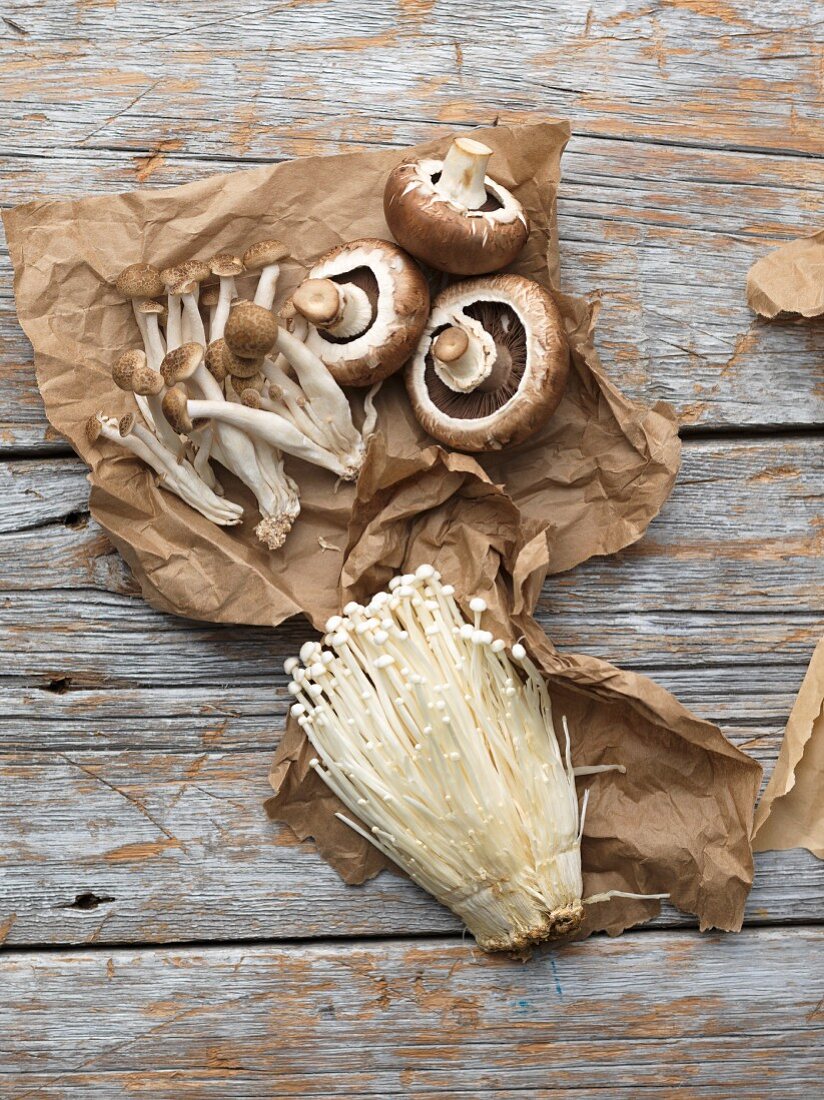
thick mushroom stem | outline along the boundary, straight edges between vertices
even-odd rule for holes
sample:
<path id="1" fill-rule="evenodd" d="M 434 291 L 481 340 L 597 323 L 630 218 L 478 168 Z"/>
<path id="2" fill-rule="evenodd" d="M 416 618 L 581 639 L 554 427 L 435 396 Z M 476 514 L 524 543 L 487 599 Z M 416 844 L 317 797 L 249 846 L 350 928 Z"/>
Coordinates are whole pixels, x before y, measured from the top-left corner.
<path id="1" fill-rule="evenodd" d="M 166 352 L 177 349 L 183 343 L 182 312 L 181 296 L 170 291 L 167 295 Z"/>
<path id="2" fill-rule="evenodd" d="M 250 442 L 256 460 L 260 459 L 265 450 L 271 455 L 271 462 L 264 458 L 262 466 L 253 461 L 235 475 L 254 493 L 262 519 L 255 527 L 255 533 L 258 540 L 272 550 L 280 549 L 300 511 L 299 496 L 297 486 L 284 472 L 278 455 L 261 443 L 260 449 Z M 216 435 L 212 448 L 212 452 L 217 461 L 231 470 L 233 460 L 222 452 L 220 440 Z"/>
<path id="3" fill-rule="evenodd" d="M 469 210 L 478 210 L 488 201 L 485 183 L 486 168 L 493 151 L 487 146 L 468 137 L 460 137 L 454 141 L 444 159 L 440 177 L 434 186 L 437 193 L 454 205 Z"/>
<path id="4" fill-rule="evenodd" d="M 175 388 L 168 391 L 163 401 L 164 412 L 171 423 L 183 432 L 191 430 L 192 422 L 199 419 L 211 419 L 220 424 L 230 425 L 253 439 L 262 441 L 275 448 L 331 471 L 346 480 L 355 477 L 358 471 L 351 462 L 346 465 L 339 456 L 320 447 L 282 416 L 262 409 L 254 409 L 234 402 L 205 400 L 188 400 L 183 390 Z"/>
<path id="5" fill-rule="evenodd" d="M 134 423 L 122 434 L 117 420 L 97 414 L 87 424 L 87 435 L 92 443 L 100 436 L 125 448 L 138 457 L 157 474 L 163 487 L 172 492 L 212 522 L 224 526 L 236 525 L 242 520 L 243 511 L 240 506 L 216 496 L 197 476 L 189 463 L 180 463 L 144 426 Z"/>
<path id="6" fill-rule="evenodd" d="M 454 391 L 464 393 L 477 389 L 491 374 L 497 358 L 495 341 L 478 322 L 467 319 L 460 325 L 453 325 L 443 330 L 433 342 L 432 355 L 434 369 L 441 381 Z"/>
<path id="7" fill-rule="evenodd" d="M 294 335 L 279 327 L 275 345 L 295 370 L 300 384 L 314 412 L 322 423 L 327 424 L 340 438 L 344 447 L 354 452 L 361 448 L 362 442 L 352 420 L 351 411 L 348 400 L 321 360 Z"/>
<path id="8" fill-rule="evenodd" d="M 153 312 L 142 315 L 145 317 L 147 350 L 147 357 L 148 363 L 154 370 L 158 370 L 166 352 L 165 342 L 159 328 L 159 313 Z"/>
<path id="9" fill-rule="evenodd" d="M 292 301 L 296 310 L 312 324 L 338 338 L 344 339 L 360 335 L 368 328 L 372 320 L 372 307 L 368 296 L 363 289 L 353 284 L 339 284 L 330 279 L 307 279 L 295 291 Z"/>
<path id="10" fill-rule="evenodd" d="M 274 302 L 280 270 L 280 265 L 276 263 L 265 265 L 261 270 L 253 301 L 255 304 L 271 310 Z"/>
<path id="11" fill-rule="evenodd" d="M 143 342 L 146 355 L 148 361 L 150 354 L 148 328 L 145 315 L 138 309 L 139 302 L 133 299 L 132 303 L 134 314 Z M 141 395 L 135 394 L 134 396 L 139 410 L 144 420 L 150 429 L 155 431 L 156 427 L 154 420 L 149 404 L 145 397 Z"/>
<path id="12" fill-rule="evenodd" d="M 198 306 L 198 294 L 199 288 L 198 284 L 194 284 L 181 295 L 183 314 L 183 334 L 186 340 L 202 344 L 205 348 L 207 340 L 204 324 Z"/>

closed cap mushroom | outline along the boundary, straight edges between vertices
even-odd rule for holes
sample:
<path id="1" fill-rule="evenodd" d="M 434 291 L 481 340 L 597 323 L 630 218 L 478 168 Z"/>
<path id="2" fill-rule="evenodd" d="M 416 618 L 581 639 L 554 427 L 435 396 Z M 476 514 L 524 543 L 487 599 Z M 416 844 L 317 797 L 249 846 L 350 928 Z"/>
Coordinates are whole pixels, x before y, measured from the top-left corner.
<path id="1" fill-rule="evenodd" d="M 195 373 L 203 360 L 204 354 L 204 348 L 200 343 L 188 342 L 167 353 L 162 362 L 160 372 L 167 386 L 171 387 L 192 377 Z"/>
<path id="2" fill-rule="evenodd" d="M 225 343 L 229 350 L 239 357 L 253 360 L 261 358 L 271 350 L 277 338 L 278 332 L 278 320 L 271 311 L 263 307 L 244 301 L 236 304 L 229 314 L 224 333 Z"/>
<path id="3" fill-rule="evenodd" d="M 305 342 L 341 385 L 370 386 L 384 379 L 402 367 L 414 348 L 426 323 L 429 307 L 429 295 L 426 280 L 417 265 L 397 245 L 375 238 L 364 238 L 338 247 L 324 255 L 312 268 L 306 281 L 295 292 L 290 304 L 311 323 Z"/>
<path id="4" fill-rule="evenodd" d="M 435 299 L 429 322 L 407 371 L 406 385 L 417 418 L 431 436 L 461 451 L 495 450 L 525 440 L 547 421 L 561 400 L 568 375 L 569 355 L 562 319 L 552 295 L 536 282 L 510 273 L 454 283 Z"/>
<path id="5" fill-rule="evenodd" d="M 260 273 L 254 297 L 255 304 L 271 310 L 274 300 L 281 261 L 288 256 L 288 248 L 277 239 L 267 239 L 250 246 L 242 256 L 243 264 L 248 271 Z"/>
<path id="6" fill-rule="evenodd" d="M 474 275 L 500 270 L 516 258 L 528 237 L 528 222 L 522 205 L 508 190 L 485 174 L 492 149 L 471 138 L 462 137 L 455 139 L 443 160 L 434 157 L 402 162 L 389 174 L 384 193 L 384 213 L 391 232 L 400 244 L 413 255 L 436 269 L 458 275 Z"/>
<path id="7" fill-rule="evenodd" d="M 126 298 L 135 299 L 154 298 L 165 293 L 165 285 L 158 269 L 147 263 L 135 263 L 123 270 L 116 280 L 115 285 L 119 292 Z"/>

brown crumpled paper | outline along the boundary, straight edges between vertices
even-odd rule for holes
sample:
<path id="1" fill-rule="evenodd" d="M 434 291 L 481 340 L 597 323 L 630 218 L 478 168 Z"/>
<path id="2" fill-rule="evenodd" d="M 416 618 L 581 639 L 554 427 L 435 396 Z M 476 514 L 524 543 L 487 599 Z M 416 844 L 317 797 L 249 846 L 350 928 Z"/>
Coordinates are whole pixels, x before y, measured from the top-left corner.
<path id="1" fill-rule="evenodd" d="M 797 314 L 808 319 L 824 314 L 824 229 L 811 236 L 795 240 L 778 248 L 760 259 L 750 268 L 747 278 L 747 298 L 750 309 L 771 320 L 780 313 Z"/>
<path id="2" fill-rule="evenodd" d="M 690 714 L 674 697 L 647 678 L 621 670 L 596 658 L 558 652 L 532 617 L 556 534 L 525 517 L 475 460 L 430 446 L 403 464 L 397 463 L 378 439 L 362 479 L 350 526 L 341 598 L 367 598 L 394 574 L 431 561 L 454 586 L 464 607 L 472 595 L 483 595 L 489 606 L 484 625 L 511 641 L 520 636 L 547 677 L 558 713 L 569 717 L 575 764 L 623 763 L 627 775 L 606 774 L 584 781 L 592 787 L 582 854 L 587 894 L 614 888 L 646 893 L 669 892 L 675 905 L 698 916 L 701 927 L 739 930 L 753 870 L 749 837 L 761 770 L 757 763 L 729 743 L 717 727 Z M 341 805 L 308 765 L 314 751 L 291 718 L 269 775 L 276 794 L 266 805 L 271 818 L 288 823 L 299 838 L 313 837 L 322 856 L 350 883 L 360 883 L 391 863 L 333 815 Z M 616 933 L 659 912 L 659 903 L 616 899 L 588 907 L 586 930 Z"/>
<path id="3" fill-rule="evenodd" d="M 782 850 L 798 847 L 806 848 L 820 859 L 824 859 L 824 637 L 815 649 L 788 721 L 776 766 L 755 813 L 753 845 L 755 851 Z"/>
<path id="4" fill-rule="evenodd" d="M 294 459 L 286 465 L 301 487 L 302 513 L 282 551 L 272 554 L 254 540 L 255 500 L 233 477 L 221 474 L 229 496 L 247 506 L 243 527 L 220 529 L 154 484 L 152 475 L 137 461 L 106 444 L 90 448 L 82 429 L 88 416 L 99 409 L 120 416 L 132 400 L 113 386 L 108 372 L 118 353 L 140 342 L 130 308 L 109 284 L 125 265 L 142 259 L 160 266 L 222 250 L 237 252 L 268 234 L 283 238 L 295 260 L 286 264 L 279 299 L 295 287 L 307 265 L 324 250 L 359 236 L 389 236 L 382 214 L 383 180 L 405 151 L 389 150 L 305 159 L 212 177 L 184 186 L 59 202 L 34 202 L 3 214 L 13 264 L 18 315 L 34 347 L 37 376 L 49 419 L 91 466 L 91 512 L 130 565 L 146 599 L 161 610 L 210 621 L 273 625 L 303 610 L 317 626 L 337 609 L 339 579 L 354 488 L 334 485 L 333 476 Z M 580 299 L 559 295 L 573 353 L 573 372 L 565 399 L 544 431 L 522 446 L 482 461 L 492 480 L 502 482 L 525 519 L 542 528 L 551 522 L 554 535 L 545 568 L 557 573 L 595 554 L 610 554 L 638 539 L 667 498 L 679 464 L 679 446 L 673 415 L 665 405 L 649 408 L 629 402 L 606 380 L 592 344 L 595 311 Z M 517 194 L 529 212 L 533 231 L 514 270 L 548 283 L 559 278 L 555 207 L 561 155 L 570 130 L 564 122 L 482 129 L 477 134 L 494 149 L 494 175 Z M 380 425 L 390 450 L 402 464 L 427 441 L 410 415 L 401 383 L 394 379 L 380 397 Z M 441 138 L 417 147 L 418 152 L 444 151 L 450 139 Z"/>

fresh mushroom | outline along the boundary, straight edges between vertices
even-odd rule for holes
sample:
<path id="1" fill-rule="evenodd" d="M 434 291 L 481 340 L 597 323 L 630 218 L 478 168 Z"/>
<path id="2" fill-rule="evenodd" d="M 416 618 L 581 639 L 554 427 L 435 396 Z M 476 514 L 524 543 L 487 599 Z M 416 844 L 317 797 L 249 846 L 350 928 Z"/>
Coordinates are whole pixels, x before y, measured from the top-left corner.
<path id="1" fill-rule="evenodd" d="M 255 304 L 271 310 L 274 302 L 281 261 L 288 256 L 288 248 L 277 239 L 267 239 L 249 247 L 241 258 L 245 269 L 252 272 L 256 271 L 260 272 L 254 299 Z"/>
<path id="2" fill-rule="evenodd" d="M 514 261 L 527 239 L 529 226 L 522 204 L 504 187 L 485 174 L 493 150 L 468 136 L 455 139 L 443 160 L 432 157 L 402 162 L 389 175 L 384 192 L 384 211 L 387 223 L 396 240 L 414 256 L 438 270 L 460 275 L 475 275 L 499 270 Z"/>
<path id="3" fill-rule="evenodd" d="M 547 422 L 562 398 L 569 370 L 569 354 L 562 318 L 551 294 L 536 282 L 510 273 L 455 283 L 435 299 L 430 319 L 406 374 L 407 389 L 416 416 L 429 435 L 461 451 L 495 450 L 524 440 Z"/>
<path id="4" fill-rule="evenodd" d="M 181 462 L 159 442 L 155 436 L 136 422 L 133 414 L 128 414 L 119 421 L 98 413 L 92 416 L 86 423 L 86 435 L 92 446 L 102 437 L 123 447 L 135 455 L 156 472 L 163 487 L 174 493 L 214 523 L 226 526 L 239 524 L 243 515 L 243 509 L 238 505 L 220 498 L 205 485 L 188 462 Z"/>
<path id="5" fill-rule="evenodd" d="M 372 386 L 401 368 L 413 350 L 424 328 L 429 309 L 428 286 L 421 270 L 400 248 L 390 242 L 375 238 L 363 238 L 333 249 L 314 264 L 307 279 L 292 296 L 291 305 L 309 323 L 305 343 L 341 385 Z"/>
<path id="6" fill-rule="evenodd" d="M 159 270 L 147 263 L 137 263 L 129 266 L 122 271 L 115 281 L 116 288 L 123 296 L 131 301 L 134 314 L 144 345 L 147 358 L 152 359 L 152 352 L 146 315 L 149 310 L 148 301 L 166 292 Z M 153 420 L 147 403 L 142 396 L 136 396 L 138 407 L 147 424 L 153 428 Z"/>
<path id="7" fill-rule="evenodd" d="M 209 339 L 213 341 L 223 336 L 225 326 L 233 300 L 237 297 L 235 278 L 243 272 L 244 266 L 240 258 L 228 253 L 218 253 L 209 262 L 211 273 L 219 277 L 219 289 L 215 312 L 210 317 Z"/>
<path id="8" fill-rule="evenodd" d="M 118 388 L 131 393 L 137 398 L 143 398 L 148 405 L 152 420 L 154 432 L 167 449 L 176 457 L 181 453 L 181 441 L 166 420 L 163 414 L 161 404 L 164 380 L 161 374 L 147 365 L 146 354 L 136 349 L 132 349 L 122 354 L 115 363 L 112 369 L 112 378 Z"/>
<path id="9" fill-rule="evenodd" d="M 192 341 L 201 343 L 205 346 L 207 342 L 204 325 L 198 307 L 199 285 L 212 274 L 207 263 L 197 260 L 188 260 L 173 267 L 166 268 L 160 273 L 168 294 L 169 302 L 168 307 L 169 325 L 172 324 L 173 309 L 179 312 L 182 305 L 182 314 L 180 330 L 180 341 L 184 343 Z M 167 348 L 174 348 L 167 332 Z"/>

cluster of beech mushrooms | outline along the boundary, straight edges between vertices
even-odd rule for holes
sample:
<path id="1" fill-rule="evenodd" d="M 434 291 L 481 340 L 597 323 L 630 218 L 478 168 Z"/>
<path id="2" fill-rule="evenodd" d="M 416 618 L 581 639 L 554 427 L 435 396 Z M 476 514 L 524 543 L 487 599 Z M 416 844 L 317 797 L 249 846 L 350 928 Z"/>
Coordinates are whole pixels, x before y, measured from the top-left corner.
<path id="1" fill-rule="evenodd" d="M 207 259 L 188 259 L 161 270 L 147 263 L 132 263 L 116 279 L 116 288 L 131 302 L 143 347 L 125 350 L 112 366 L 113 383 L 134 395 L 135 409 L 118 419 L 99 412 L 88 421 L 87 434 L 93 444 L 102 438 L 123 446 L 154 470 L 161 484 L 217 525 L 240 524 L 243 508 L 225 496 L 214 463 L 233 473 L 254 494 L 260 515 L 256 535 L 270 549 L 280 548 L 300 511 L 298 484 L 285 468 L 284 455 L 311 463 L 344 480 L 356 480 L 378 418 L 374 399 L 381 382 L 406 366 L 407 393 L 420 424 L 435 438 L 462 451 L 494 450 L 522 441 L 545 423 L 561 399 L 568 371 L 568 352 L 561 319 L 552 296 L 536 282 L 514 274 L 488 275 L 513 261 L 527 240 L 529 223 L 519 201 L 485 173 L 491 150 L 471 138 L 457 138 L 443 158 L 402 162 L 387 179 L 384 202 L 387 224 L 402 247 L 382 239 L 363 237 L 322 255 L 292 295 L 276 307 L 279 273 L 288 251 L 277 239 L 259 241 L 240 256 L 222 252 Z M 428 280 L 416 260 L 445 273 L 476 278 L 454 282 L 430 301 Z M 239 298 L 237 280 L 248 273 L 258 276 L 252 299 Z M 343 387 L 368 388 L 357 418 Z"/>
<path id="2" fill-rule="evenodd" d="M 310 764 L 356 819 L 339 812 L 337 817 L 380 850 L 462 919 L 481 947 L 488 951 L 521 951 L 534 944 L 572 934 L 582 923 L 585 905 L 615 897 L 666 898 L 615 890 L 584 897 L 580 850 L 589 791 L 584 794 L 579 811 L 575 777 L 627 769 L 620 765 L 572 766 L 567 721 L 563 718 L 564 748 L 558 740 L 546 681 L 521 644 L 508 645 L 482 626 L 487 603 L 478 596 L 469 601 L 472 622 L 465 618 L 449 586 L 431 565 L 421 565 L 414 574 L 398 575 L 366 604 L 350 603 L 327 623 L 322 643 L 309 642 L 284 665 L 296 701 L 291 711 L 317 753 Z"/>

